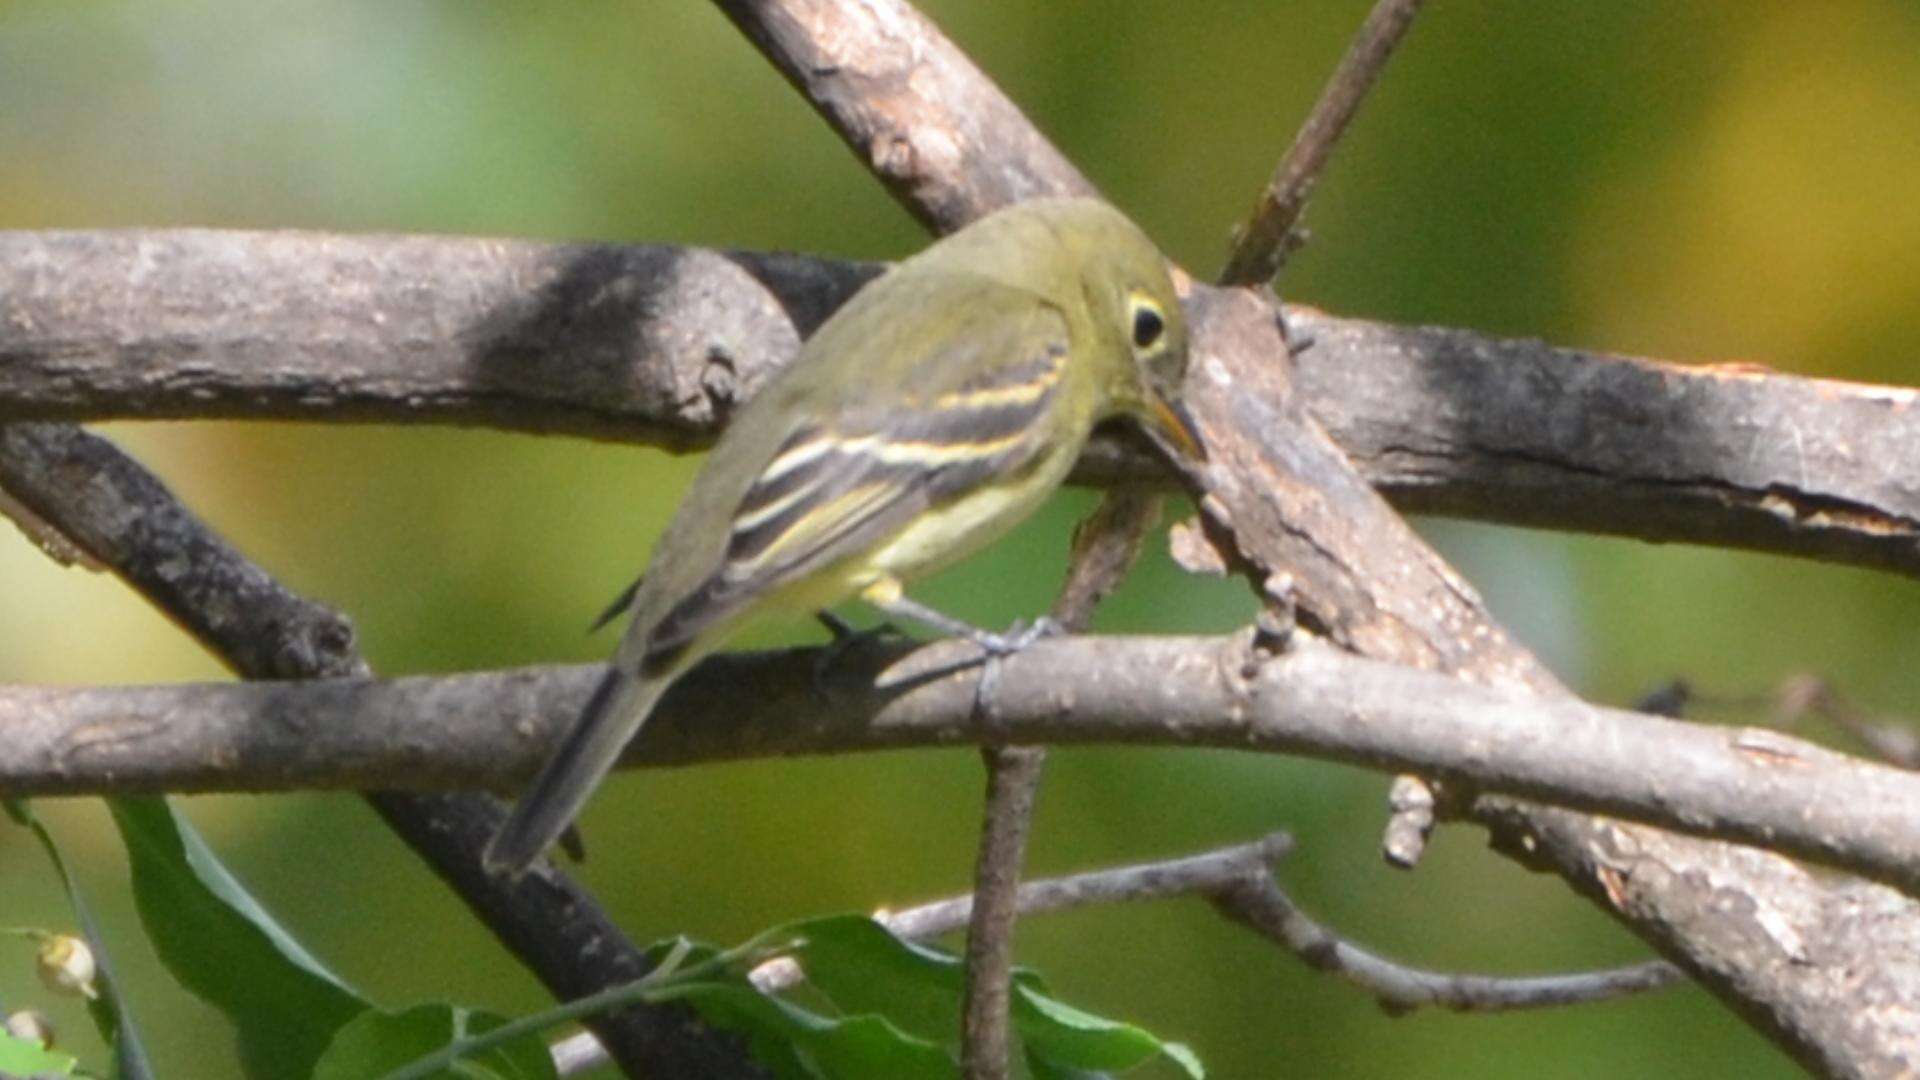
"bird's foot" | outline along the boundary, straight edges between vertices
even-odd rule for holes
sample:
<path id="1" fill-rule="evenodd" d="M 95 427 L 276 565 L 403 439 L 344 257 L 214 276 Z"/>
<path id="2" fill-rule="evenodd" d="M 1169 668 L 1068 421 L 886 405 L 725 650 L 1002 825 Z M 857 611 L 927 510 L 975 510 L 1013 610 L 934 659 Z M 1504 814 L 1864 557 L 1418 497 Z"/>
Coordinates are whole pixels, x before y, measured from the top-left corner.
<path id="1" fill-rule="evenodd" d="M 812 666 L 812 685 L 816 694 L 823 699 L 831 696 L 831 685 L 835 670 L 850 654 L 867 645 L 891 637 L 900 636 L 900 630 L 890 622 L 883 622 L 871 628 L 857 628 L 830 611 L 822 610 L 815 613 L 816 618 L 829 632 L 832 640 L 817 655 Z"/>

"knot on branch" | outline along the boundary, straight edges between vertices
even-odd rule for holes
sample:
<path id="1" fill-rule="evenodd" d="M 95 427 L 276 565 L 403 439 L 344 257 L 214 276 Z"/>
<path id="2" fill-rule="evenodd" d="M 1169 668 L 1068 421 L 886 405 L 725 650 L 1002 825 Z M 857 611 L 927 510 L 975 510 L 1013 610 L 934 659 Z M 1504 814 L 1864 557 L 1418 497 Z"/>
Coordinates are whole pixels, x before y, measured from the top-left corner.
<path id="1" fill-rule="evenodd" d="M 468 332 L 468 354 L 487 388 L 608 412 L 633 415 L 680 430 L 688 442 L 714 434 L 735 408 L 799 353 L 800 336 L 779 300 L 743 266 L 721 254 L 703 249 L 580 245 L 539 266 L 539 287 L 507 295 Z"/>

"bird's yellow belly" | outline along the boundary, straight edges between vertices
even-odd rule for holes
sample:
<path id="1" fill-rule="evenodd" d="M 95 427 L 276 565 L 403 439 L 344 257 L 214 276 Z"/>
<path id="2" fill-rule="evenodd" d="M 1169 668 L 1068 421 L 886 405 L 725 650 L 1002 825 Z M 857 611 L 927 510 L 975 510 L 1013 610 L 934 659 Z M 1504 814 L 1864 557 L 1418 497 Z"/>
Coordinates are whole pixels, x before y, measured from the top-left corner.
<path id="1" fill-rule="evenodd" d="M 979 490 L 920 516 L 876 550 L 870 560 L 871 569 L 906 581 L 931 574 L 987 546 L 1025 518 L 1043 500 L 1053 484 L 1029 481 L 1016 485 L 999 485 Z M 870 578 L 858 586 L 872 583 Z"/>

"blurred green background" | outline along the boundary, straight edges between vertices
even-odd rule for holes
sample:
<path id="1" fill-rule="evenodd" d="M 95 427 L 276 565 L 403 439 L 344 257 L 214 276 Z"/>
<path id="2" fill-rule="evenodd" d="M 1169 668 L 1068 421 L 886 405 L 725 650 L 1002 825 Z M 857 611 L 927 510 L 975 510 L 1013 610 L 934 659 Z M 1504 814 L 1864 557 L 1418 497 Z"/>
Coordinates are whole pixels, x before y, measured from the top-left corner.
<path id="1" fill-rule="evenodd" d="M 1316 238 L 1283 282 L 1286 294 L 1345 314 L 1442 323 L 1677 359 L 1748 359 L 1815 375 L 1913 383 L 1920 274 L 1920 7 L 1905 2 L 1455 1 L 1431 5 L 1343 149 L 1308 217 Z M 728 23 L 704 3 L 0 0 L 0 228 L 207 225 L 685 242 L 895 258 L 926 239 Z M 110 428 L 210 520 L 287 582 L 350 613 L 377 668 L 397 674 L 601 658 L 612 642 L 581 630 L 637 568 L 693 464 L 648 450 L 466 431 L 185 423 Z M 1533 1016 L 1384 1018 L 1359 992 L 1306 971 L 1190 901 L 1051 917 L 1025 926 L 1019 949 L 1068 999 L 1191 1042 L 1219 1077 L 1793 1075 L 1790 1065 L 1698 990 Z M 943 0 L 926 8 L 1099 183 L 1186 265 L 1207 273 L 1365 11 L 1365 1 L 1053 4 Z M 1054 755 L 1031 860 L 1040 874 L 1186 850 L 1290 827 L 1302 844 L 1283 876 L 1315 914 L 1395 956 L 1439 967 L 1520 973 L 1630 961 L 1643 950 L 1584 903 L 1484 852 L 1477 832 L 1445 831 L 1417 873 L 1387 872 L 1376 855 L 1384 779 L 1324 765 L 1217 754 L 1079 750 Z M 1871 709 L 1920 708 L 1920 590 L 1903 580 L 1773 558 L 1431 522 L 1422 525 L 1563 678 L 1597 700 L 1620 703 L 1677 674 L 1723 696 L 1761 692 L 1801 670 L 1829 676 Z M 778 919 L 932 899 L 967 884 L 981 776 L 971 753 L 754 764 L 623 779 L 602 794 L 584 822 L 597 857 L 579 871 L 642 939 L 680 930 L 728 943 Z M 522 1012 L 542 993 L 350 796 L 189 799 L 212 842 L 320 955 L 385 1003 L 446 999 Z M 0 530 L 0 681 L 83 684 L 224 678 L 192 644 L 110 579 L 54 567 L 11 530 Z M 91 886 L 167 1076 L 235 1076 L 222 1019 L 170 984 L 137 931 L 105 813 L 81 800 L 42 806 Z M 989 626 L 1035 612 L 1049 599 L 1084 492 L 1070 492 L 1010 541 L 920 589 L 921 597 Z M 1236 585 L 1181 576 L 1158 549 L 1102 616 L 1108 631 L 1226 630 L 1251 611 Z M 0 923 L 66 925 L 55 883 L 22 831 L 0 829 Z M 0 1003 L 49 1007 L 75 1047 L 93 1047 L 77 1006 L 43 1000 L 24 944 L 0 940 Z"/>

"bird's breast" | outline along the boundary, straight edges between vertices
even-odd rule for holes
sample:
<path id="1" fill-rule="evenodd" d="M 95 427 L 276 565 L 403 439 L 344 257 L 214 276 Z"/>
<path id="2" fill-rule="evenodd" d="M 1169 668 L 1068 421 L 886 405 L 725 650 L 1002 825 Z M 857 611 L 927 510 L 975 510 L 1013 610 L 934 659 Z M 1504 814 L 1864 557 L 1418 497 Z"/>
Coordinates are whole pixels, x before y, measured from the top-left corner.
<path id="1" fill-rule="evenodd" d="M 1005 477 L 954 498 L 919 515 L 877 548 L 865 564 L 873 571 L 908 581 L 932 574 L 994 542 L 1035 510 L 1064 478 L 1076 455 L 1056 450 L 1045 455 L 1019 476 Z"/>

